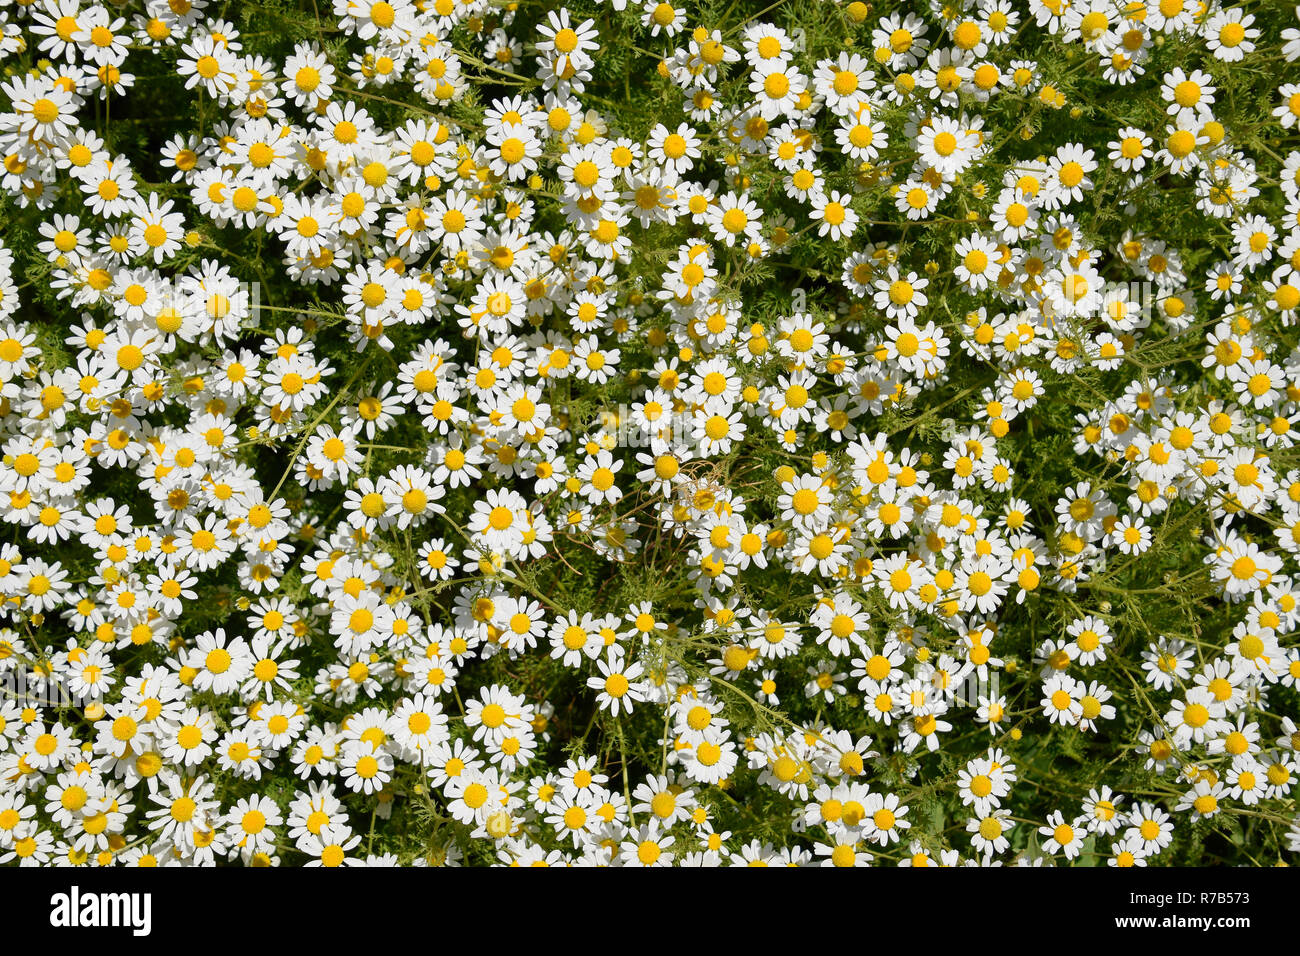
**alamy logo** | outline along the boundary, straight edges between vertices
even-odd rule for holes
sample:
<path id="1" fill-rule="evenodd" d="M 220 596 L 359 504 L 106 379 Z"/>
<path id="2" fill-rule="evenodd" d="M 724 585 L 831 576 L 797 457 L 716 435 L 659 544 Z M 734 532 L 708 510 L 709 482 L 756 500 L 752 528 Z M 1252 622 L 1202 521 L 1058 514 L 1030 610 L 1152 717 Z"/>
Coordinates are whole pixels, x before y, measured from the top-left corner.
<path id="1" fill-rule="evenodd" d="M 25 670 L 16 669 L 0 674 L 0 702 L 9 700 L 25 707 L 70 707 L 77 706 L 78 700 L 60 681 L 28 674 Z"/>
<path id="2" fill-rule="evenodd" d="M 56 893 L 51 898 L 50 925 L 57 928 L 84 928 L 129 927 L 136 937 L 148 936 L 151 931 L 151 893 L 137 893 L 81 892 L 75 884 L 68 893 Z"/>

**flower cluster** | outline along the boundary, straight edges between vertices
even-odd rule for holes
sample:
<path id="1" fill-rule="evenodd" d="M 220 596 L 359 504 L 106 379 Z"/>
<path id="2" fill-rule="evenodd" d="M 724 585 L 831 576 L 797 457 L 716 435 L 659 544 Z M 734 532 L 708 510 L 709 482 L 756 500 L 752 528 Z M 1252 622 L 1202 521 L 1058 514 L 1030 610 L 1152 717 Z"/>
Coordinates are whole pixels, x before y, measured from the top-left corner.
<path id="1" fill-rule="evenodd" d="M 717 23 L 667 1 L 336 0 L 321 21 L 246 2 L 233 23 L 207 0 L 37 0 L 0 4 L 0 452 L 0 853 L 0 861 L 34 865 L 912 865 L 1197 862 L 1197 852 L 1297 853 L 1300 522 L 1300 31 L 1211 0 L 966 0 L 945 4 L 731 4 Z"/>

